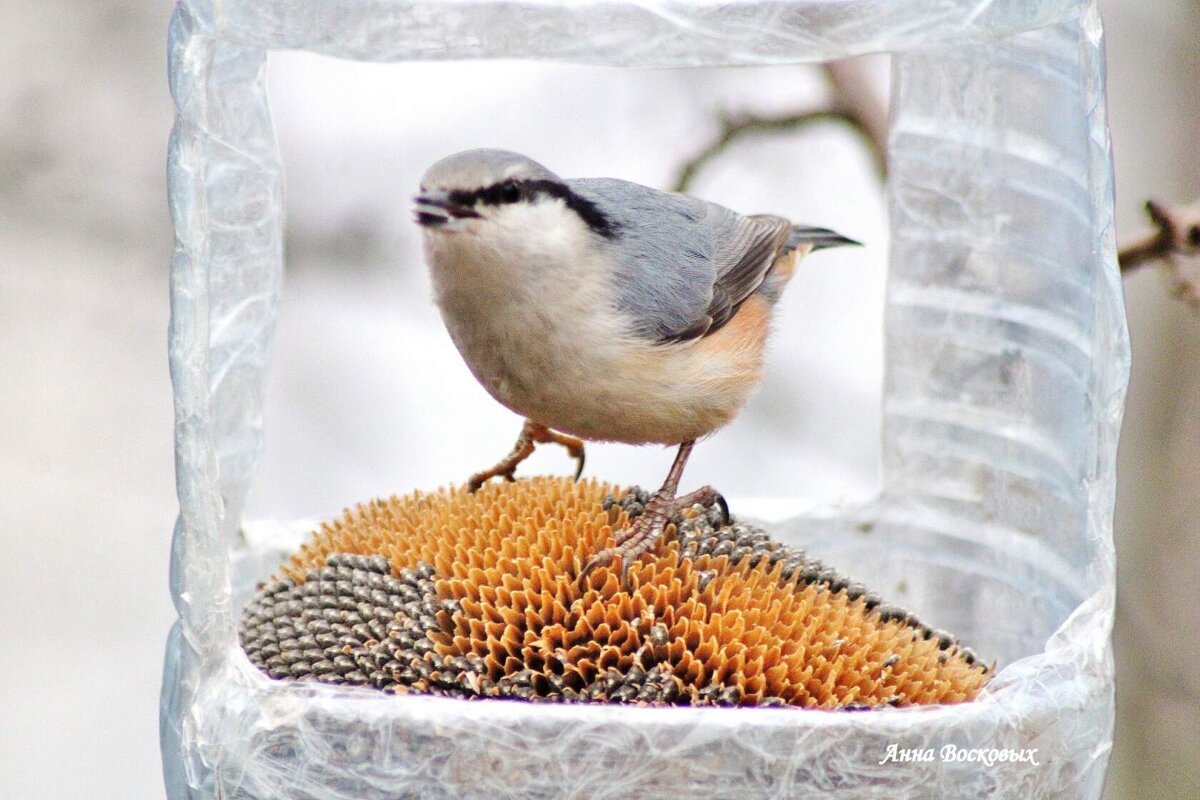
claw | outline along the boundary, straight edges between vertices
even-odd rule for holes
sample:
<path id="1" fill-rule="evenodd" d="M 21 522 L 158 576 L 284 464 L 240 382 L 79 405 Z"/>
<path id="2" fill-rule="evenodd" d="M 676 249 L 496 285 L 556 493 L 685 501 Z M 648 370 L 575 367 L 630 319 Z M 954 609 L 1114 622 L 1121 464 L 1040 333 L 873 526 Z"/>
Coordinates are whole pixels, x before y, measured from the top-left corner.
<path id="1" fill-rule="evenodd" d="M 617 556 L 615 547 L 598 552 L 590 559 L 580 572 L 577 580 L 580 590 L 586 590 L 588 577 L 598 568 L 610 566 Z M 622 569 L 622 580 L 624 576 L 625 568 L 623 562 Z"/>
<path id="2" fill-rule="evenodd" d="M 722 524 L 728 526 L 732 521 L 732 517 L 730 513 L 727 501 L 720 493 L 715 493 L 714 501 L 719 505 L 722 513 Z"/>
<path id="3" fill-rule="evenodd" d="M 505 471 L 498 472 L 494 470 L 484 471 L 471 476 L 467 484 L 467 492 L 472 495 L 479 490 L 487 481 L 493 477 L 502 477 L 508 482 L 515 482 L 515 468 Z"/>

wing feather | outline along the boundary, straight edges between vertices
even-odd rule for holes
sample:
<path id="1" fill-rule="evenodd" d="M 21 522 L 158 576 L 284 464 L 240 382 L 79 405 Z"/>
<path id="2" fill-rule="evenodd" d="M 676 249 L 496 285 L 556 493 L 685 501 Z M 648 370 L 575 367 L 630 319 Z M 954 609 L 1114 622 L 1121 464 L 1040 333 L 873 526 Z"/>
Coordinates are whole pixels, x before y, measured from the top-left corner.
<path id="1" fill-rule="evenodd" d="M 570 189 L 602 208 L 617 233 L 601 245 L 615 250 L 615 298 L 619 310 L 629 318 L 634 333 L 661 344 L 691 340 L 712 333 L 728 322 L 742 302 L 760 286 L 781 251 L 785 250 L 792 223 L 782 218 L 768 215 L 743 216 L 722 206 L 692 197 L 661 192 L 642 185 L 614 179 L 575 179 L 568 182 Z"/>
<path id="2" fill-rule="evenodd" d="M 712 227 L 718 235 L 713 299 L 705 313 L 714 320 L 708 332 L 717 330 L 730 319 L 742 302 L 760 286 L 786 244 L 791 230 L 791 223 L 784 218 L 767 215 L 742 216 L 718 206 L 713 213 L 722 213 L 726 218 Z"/>

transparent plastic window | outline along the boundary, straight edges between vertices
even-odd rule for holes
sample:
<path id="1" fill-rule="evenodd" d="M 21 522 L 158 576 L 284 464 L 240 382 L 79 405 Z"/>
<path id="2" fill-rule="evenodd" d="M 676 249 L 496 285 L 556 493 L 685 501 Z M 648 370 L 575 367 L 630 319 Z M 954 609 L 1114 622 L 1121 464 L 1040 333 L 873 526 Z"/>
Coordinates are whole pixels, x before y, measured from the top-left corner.
<path id="1" fill-rule="evenodd" d="M 397 0 L 181 0 L 170 30 L 171 87 L 178 115 L 170 146 L 170 201 L 178 239 L 171 272 L 170 362 L 176 401 L 177 479 L 181 510 L 173 544 L 172 591 L 180 617 L 167 645 L 161 737 L 168 793 L 172 798 L 703 797 L 1098 797 L 1111 743 L 1114 570 L 1111 533 L 1115 451 L 1130 360 L 1112 234 L 1112 176 L 1104 104 L 1102 35 L 1094 2 L 1003 0 L 967 4 L 918 0 L 811 0 L 763 2 L 401 2 Z M 999 662 L 1000 671 L 978 700 L 963 705 L 851 713 L 738 709 L 569 706 L 390 696 L 339 686 L 274 682 L 253 668 L 236 645 L 236 610 L 300 536 L 285 526 L 238 536 L 245 499 L 261 448 L 263 385 L 282 278 L 282 171 L 265 90 L 266 50 L 298 48 L 362 60 L 515 57 L 640 66 L 800 62 L 868 52 L 895 52 L 888 186 L 893 241 L 887 298 L 882 497 L 865 507 L 817 510 L 775 527 L 781 538 L 853 570 L 870 587 L 907 583 L 907 604 Z"/>

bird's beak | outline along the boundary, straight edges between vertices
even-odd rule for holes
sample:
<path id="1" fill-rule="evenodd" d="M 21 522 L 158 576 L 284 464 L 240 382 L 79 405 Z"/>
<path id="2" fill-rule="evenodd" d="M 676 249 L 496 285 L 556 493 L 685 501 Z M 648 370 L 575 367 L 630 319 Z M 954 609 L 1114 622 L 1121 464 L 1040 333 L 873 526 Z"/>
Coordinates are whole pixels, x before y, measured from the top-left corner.
<path id="1" fill-rule="evenodd" d="M 445 224 L 453 219 L 476 218 L 481 216 L 470 207 L 455 203 L 448 192 L 437 190 L 423 192 L 413 198 L 415 219 L 418 224 L 428 227 L 437 227 Z"/>

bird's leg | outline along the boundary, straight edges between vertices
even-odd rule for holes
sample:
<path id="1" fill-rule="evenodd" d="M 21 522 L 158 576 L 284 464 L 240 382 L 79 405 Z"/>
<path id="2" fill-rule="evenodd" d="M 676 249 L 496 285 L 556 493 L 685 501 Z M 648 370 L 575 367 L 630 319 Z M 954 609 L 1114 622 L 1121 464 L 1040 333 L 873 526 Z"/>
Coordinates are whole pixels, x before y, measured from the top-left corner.
<path id="1" fill-rule="evenodd" d="M 611 565 L 617 558 L 621 558 L 621 579 L 623 583 L 630 564 L 656 544 L 663 534 L 672 513 L 676 507 L 676 494 L 683 470 L 694 444 L 693 440 L 682 443 L 663 485 L 647 502 L 643 511 L 628 528 L 617 536 L 614 546 L 596 553 L 583 568 L 578 579 L 581 586 L 585 585 L 587 577 L 598 567 Z M 683 499 L 688 499 L 699 493 L 693 493 Z"/>
<path id="2" fill-rule="evenodd" d="M 577 481 L 583 471 L 585 458 L 583 441 L 578 438 L 553 431 L 542 425 L 527 419 L 511 452 L 503 459 L 490 469 L 472 475 L 468 482 L 468 491 L 472 493 L 476 491 L 488 480 L 494 477 L 503 476 L 509 481 L 515 480 L 515 470 L 518 465 L 533 453 L 536 444 L 556 443 L 565 447 L 571 457 L 577 461 L 577 468 L 574 476 Z"/>

